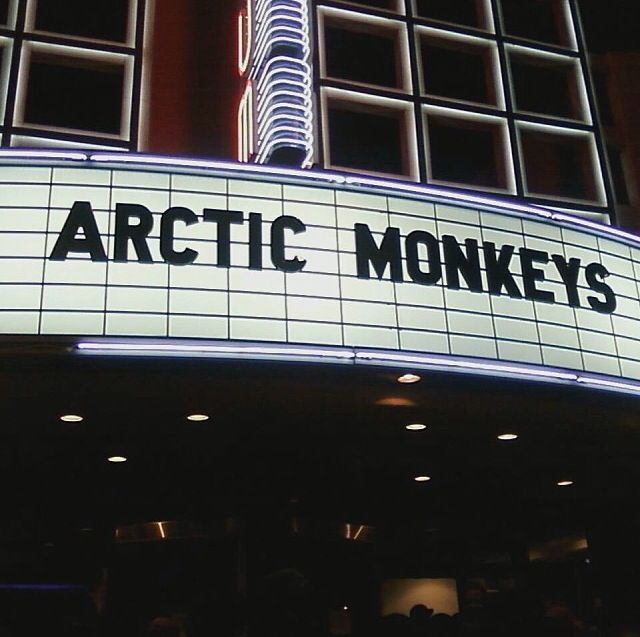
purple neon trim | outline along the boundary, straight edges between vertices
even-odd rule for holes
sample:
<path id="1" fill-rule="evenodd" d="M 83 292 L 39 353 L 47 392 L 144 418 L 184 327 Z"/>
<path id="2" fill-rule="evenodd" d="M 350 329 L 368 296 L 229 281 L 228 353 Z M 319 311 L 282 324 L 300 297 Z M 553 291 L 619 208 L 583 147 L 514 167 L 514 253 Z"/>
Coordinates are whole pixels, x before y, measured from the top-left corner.
<path id="1" fill-rule="evenodd" d="M 0 151 L 0 158 L 20 158 L 29 159 L 52 160 L 60 160 L 85 161 L 89 158 L 88 154 L 76 151 L 35 150 L 6 149 Z"/>
<path id="2" fill-rule="evenodd" d="M 603 390 L 640 396 L 640 383 L 617 377 L 592 374 L 569 369 L 488 359 L 451 356 L 424 353 L 361 349 L 356 347 L 335 348 L 310 345 L 292 345 L 227 341 L 198 343 L 194 341 L 183 342 L 172 340 L 165 341 L 132 339 L 118 341 L 110 340 L 81 341 L 76 346 L 76 352 L 86 355 L 179 357 L 190 356 L 208 356 L 213 357 L 300 361 L 306 361 L 390 367 L 412 371 L 429 370 L 550 383 L 558 383 L 574 386 L 587 386 Z"/>
<path id="3" fill-rule="evenodd" d="M 167 169 L 180 168 L 199 170 L 217 170 L 230 173 L 265 176 L 275 178 L 290 177 L 310 182 L 323 182 L 328 185 L 342 184 L 376 192 L 380 189 L 401 194 L 411 194 L 443 199 L 452 204 L 475 205 L 486 207 L 503 214 L 516 214 L 530 216 L 542 222 L 554 221 L 563 226 L 572 226 L 578 230 L 640 247 L 640 236 L 609 226 L 568 214 L 556 212 L 546 208 L 507 201 L 497 196 L 473 195 L 445 188 L 392 180 L 317 170 L 284 168 L 244 163 L 190 159 L 182 157 L 128 153 L 91 152 L 87 154 L 69 151 L 57 152 L 7 149 L 0 152 L 0 159 L 48 160 L 69 160 L 116 164 L 148 165 Z"/>

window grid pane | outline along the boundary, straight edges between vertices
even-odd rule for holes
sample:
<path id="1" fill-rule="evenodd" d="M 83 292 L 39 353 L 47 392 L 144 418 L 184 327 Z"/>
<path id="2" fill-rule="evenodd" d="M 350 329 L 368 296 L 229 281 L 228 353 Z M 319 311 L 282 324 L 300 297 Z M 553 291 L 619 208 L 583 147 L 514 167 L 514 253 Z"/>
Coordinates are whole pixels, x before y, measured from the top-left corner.
<path id="1" fill-rule="evenodd" d="M 497 0 L 495 15 L 490 1 L 480 0 L 453 3 L 434 0 L 406 0 L 407 13 L 402 22 L 411 46 L 410 59 L 399 58 L 404 67 L 397 70 L 411 79 L 411 90 L 404 86 L 404 99 L 415 104 L 415 134 L 420 143 L 421 180 L 479 189 L 498 190 L 549 204 L 557 197 L 576 206 L 590 204 L 604 211 L 613 203 L 607 201 L 599 134 L 593 122 L 583 65 L 578 53 L 570 0 L 545 0 L 541 3 L 523 0 L 521 14 L 526 16 L 529 5 L 544 5 L 544 15 L 524 26 L 517 22 L 520 0 Z M 470 170 L 464 180 L 464 166 L 448 170 L 449 157 L 429 157 L 436 147 L 455 147 L 466 130 L 475 139 L 479 156 L 484 154 L 485 162 L 474 175 Z M 540 188 L 541 176 L 531 161 L 532 139 L 557 152 L 552 162 L 567 169 L 560 181 L 578 180 L 576 187 Z M 352 94 L 354 102 L 390 94 L 372 81 L 359 86 L 347 78 L 331 80 L 320 77 L 320 85 L 338 87 Z M 363 30 L 375 14 L 366 8 L 352 5 L 349 20 L 360 20 Z M 524 91 L 523 87 L 533 83 L 541 87 L 539 95 L 551 95 L 554 99 L 544 100 Z M 444 120 L 432 115 L 438 108 L 451 112 L 445 117 L 450 132 L 445 134 Z M 547 125 L 550 138 L 534 134 L 535 125 L 542 131 Z M 319 0 L 317 9 L 319 16 L 326 8 Z M 323 135 L 336 137 L 337 131 L 325 130 Z M 495 126 L 488 125 L 482 118 L 495 119 Z M 327 155 L 324 165 L 331 166 L 333 160 Z M 366 170 L 363 162 L 353 170 Z M 527 187 L 529 183 L 539 184 L 536 188 Z M 370 71 L 375 78 L 376 64 Z"/>
<path id="2" fill-rule="evenodd" d="M 0 125 L 4 125 L 3 146 L 49 146 L 99 148 L 135 150 L 138 142 L 138 107 L 141 73 L 135 70 L 142 62 L 141 38 L 133 39 L 144 27 L 136 22 L 144 13 L 145 0 L 97 0 L 93 2 L 74 0 L 62 4 L 43 0 L 0 0 L 0 24 L 6 2 L 11 31 L 0 42 Z M 13 64 L 10 58 L 14 37 L 17 44 Z M 9 81 L 9 66 L 19 71 Z M 59 93 L 61 97 L 56 110 L 54 96 Z M 46 45 L 41 42 L 43 32 L 48 39 Z"/>

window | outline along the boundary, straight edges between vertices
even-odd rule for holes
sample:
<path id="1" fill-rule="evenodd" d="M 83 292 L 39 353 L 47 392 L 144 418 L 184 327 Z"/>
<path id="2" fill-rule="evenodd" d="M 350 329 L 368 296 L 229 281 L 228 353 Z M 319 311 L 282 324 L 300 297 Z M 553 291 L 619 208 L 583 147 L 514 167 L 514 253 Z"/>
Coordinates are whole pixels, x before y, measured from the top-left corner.
<path id="1" fill-rule="evenodd" d="M 124 78 L 125 69 L 123 64 L 34 52 L 31 57 L 28 75 L 23 119 L 25 124 L 75 129 L 111 135 L 120 135 L 122 126 L 122 109 Z"/>
<path id="2" fill-rule="evenodd" d="M 35 30 L 65 35 L 111 41 L 124 42 L 128 39 L 127 35 L 129 19 L 129 0 L 65 0 L 61 2 L 53 0 L 38 0 L 35 9 L 35 17 L 34 26 Z"/>
<path id="3" fill-rule="evenodd" d="M 486 28 L 488 19 L 485 2 L 481 0 L 415 0 L 415 9 L 416 13 L 419 17 L 462 25 L 477 28 Z"/>
<path id="4" fill-rule="evenodd" d="M 516 110 L 572 119 L 583 120 L 584 116 L 579 85 L 577 63 L 570 59 L 548 56 L 542 57 L 524 54 L 511 54 L 510 59 Z"/>
<path id="5" fill-rule="evenodd" d="M 598 173 L 595 166 L 591 134 L 550 132 L 532 127 L 521 127 L 520 136 L 525 173 L 525 177 L 528 194 L 551 197 L 557 197 L 591 202 L 600 200 L 596 188 L 596 177 Z"/>
<path id="6" fill-rule="evenodd" d="M 328 109 L 327 123 L 329 131 L 329 161 L 332 167 L 341 167 L 395 175 L 413 176 L 409 158 L 408 137 L 408 118 L 413 112 L 404 108 L 376 106 L 340 100 L 328 100 Z"/>
<path id="7" fill-rule="evenodd" d="M 325 100 L 321 100 L 321 133 L 326 166 L 407 175 L 404 139 L 415 147 L 415 166 L 420 166 L 422 180 L 449 186 L 511 194 L 549 206 L 561 204 L 580 212 L 586 202 L 598 207 L 603 221 L 613 204 L 606 196 L 614 190 L 605 183 L 604 158 L 600 156 L 600 132 L 596 127 L 584 61 L 577 48 L 583 44 L 574 26 L 573 0 L 402 0 L 397 7 L 402 16 L 368 11 L 363 7 L 393 8 L 394 2 L 355 0 L 316 0 L 320 90 L 348 94 L 348 103 L 372 104 L 378 98 L 405 104 L 404 115 L 385 116 L 376 124 L 374 109 L 344 107 L 332 102 L 330 114 Z M 384 152 L 374 146 L 380 139 L 368 139 L 365 131 L 380 128 L 380 137 L 396 141 L 384 142 Z M 546 153 L 551 153 L 550 167 L 545 165 Z M 336 129 L 345 129 L 343 141 Z M 607 102 L 602 111 L 609 112 Z"/>
<path id="8" fill-rule="evenodd" d="M 566 0 L 501 0 L 501 5 L 505 31 L 509 35 L 562 46 L 569 46 L 570 42 L 566 13 Z"/>
<path id="9" fill-rule="evenodd" d="M 460 117 L 453 117 L 427 112 L 426 123 L 430 178 L 436 181 L 503 190 L 511 189 L 507 174 L 506 126 L 495 117 L 467 119 Z"/>
<path id="10" fill-rule="evenodd" d="M 324 32 L 326 69 L 326 75 L 333 78 L 393 88 L 401 88 L 403 84 L 399 70 L 398 33 L 396 29 L 368 29 L 349 26 L 347 21 L 343 21 L 339 24 L 327 21 Z"/>
<path id="11" fill-rule="evenodd" d="M 470 39 L 446 38 L 423 34 L 421 38 L 420 57 L 422 70 L 423 90 L 428 95 L 485 104 L 498 105 L 497 90 L 498 79 L 494 76 L 498 63 L 496 45 Z"/>
<path id="12" fill-rule="evenodd" d="M 7 14 L 9 23 L 0 36 L 0 114 L 4 127 L 1 144 L 12 147 L 31 146 L 78 148 L 108 148 L 124 151 L 138 149 L 143 71 L 142 38 L 135 38 L 136 33 L 142 34 L 145 0 L 0 0 L 0 24 Z M 18 69 L 17 83 L 8 83 L 10 69 Z"/>
<path id="13" fill-rule="evenodd" d="M 379 9 L 397 12 L 402 10 L 402 0 L 346 0 L 353 4 L 357 4 L 375 9 Z"/>
<path id="14" fill-rule="evenodd" d="M 0 0 L 0 25 L 7 25 L 9 18 L 9 8 L 10 0 Z"/>

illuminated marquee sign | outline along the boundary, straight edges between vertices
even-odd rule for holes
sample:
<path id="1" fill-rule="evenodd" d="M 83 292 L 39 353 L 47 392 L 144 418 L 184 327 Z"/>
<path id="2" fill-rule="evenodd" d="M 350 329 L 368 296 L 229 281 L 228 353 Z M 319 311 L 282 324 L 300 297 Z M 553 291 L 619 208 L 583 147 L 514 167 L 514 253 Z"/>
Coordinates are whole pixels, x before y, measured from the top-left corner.
<path id="1" fill-rule="evenodd" d="M 441 241 L 432 233 L 422 230 L 408 232 L 405 241 L 404 259 L 409 282 L 430 286 L 444 283 L 447 289 L 459 290 L 464 287 L 473 292 L 487 292 L 498 295 L 506 294 L 511 298 L 552 303 L 556 301 L 555 292 L 541 288 L 547 275 L 541 266 L 552 263 L 565 288 L 567 303 L 573 307 L 581 307 L 579 285 L 581 276 L 587 288 L 601 296 L 587 295 L 586 302 L 591 309 L 610 315 L 616 308 L 616 295 L 605 280 L 611 273 L 600 263 L 594 262 L 582 265 L 581 259 L 523 247 L 519 247 L 517 269 L 523 282 L 520 288 L 511 267 L 516 249 L 511 243 L 498 247 L 492 241 L 484 241 L 481 247 L 476 239 L 461 239 L 453 235 L 443 235 Z M 231 268 L 231 227 L 248 224 L 247 260 L 249 269 L 260 271 L 266 269 L 263 260 L 263 228 L 270 225 L 270 267 L 283 272 L 302 272 L 307 264 L 307 259 L 286 258 L 285 231 L 299 234 L 306 231 L 306 224 L 296 216 L 282 215 L 267 223 L 261 213 L 204 208 L 200 215 L 183 206 L 168 208 L 159 219 L 159 259 L 169 265 L 182 266 L 196 263 L 200 255 L 198 251 L 188 247 L 176 249 L 177 225 L 192 226 L 199 223 L 212 224 L 214 228 L 211 239 L 216 241 L 215 267 Z M 369 225 L 357 222 L 354 226 L 356 274 L 359 279 L 372 279 L 371 269 L 379 280 L 384 279 L 387 272 L 394 283 L 405 281 L 400 228 L 386 227 L 379 245 Z M 155 261 L 149 246 L 149 238 L 154 231 L 154 214 L 145 206 L 129 203 L 117 203 L 115 207 L 115 223 L 112 260 L 122 263 L 133 262 L 151 264 Z M 96 262 L 106 262 L 108 257 L 90 201 L 75 201 L 49 256 L 52 261 L 64 261 L 72 254 L 85 256 Z M 421 250 L 426 258 L 426 269 L 421 261 Z M 484 257 L 484 278 L 480 257 Z"/>
<path id="2" fill-rule="evenodd" d="M 548 210 L 519 206 L 413 185 L 305 171 L 271 172 L 266 168 L 182 161 L 182 167 L 169 168 L 170 161 L 136 156 L 74 156 L 75 160 L 17 162 L 18 154 L 8 150 L 0 170 L 0 334 L 65 335 L 81 340 L 145 339 L 191 339 L 193 343 L 247 343 L 329 349 L 345 359 L 396 362 L 495 370 L 529 370 L 529 375 L 578 381 L 584 378 L 640 390 L 640 242 L 622 232 Z"/>

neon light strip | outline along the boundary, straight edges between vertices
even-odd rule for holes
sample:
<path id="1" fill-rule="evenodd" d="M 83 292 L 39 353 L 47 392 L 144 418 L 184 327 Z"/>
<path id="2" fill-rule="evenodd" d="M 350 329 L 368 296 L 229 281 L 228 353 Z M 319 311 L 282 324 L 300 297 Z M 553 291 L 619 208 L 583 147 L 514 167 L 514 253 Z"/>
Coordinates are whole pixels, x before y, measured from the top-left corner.
<path id="1" fill-rule="evenodd" d="M 338 183 L 343 184 L 346 180 L 345 176 L 337 173 L 314 171 L 305 171 L 293 168 L 286 168 L 246 164 L 190 159 L 167 156 L 149 156 L 132 154 L 97 153 L 89 155 L 89 160 L 98 163 L 116 163 L 149 165 L 158 167 L 173 168 L 209 169 L 230 172 L 261 175 L 269 175 L 275 178 L 286 176 L 329 183 Z"/>
<path id="2" fill-rule="evenodd" d="M 306 170 L 217 161 L 211 161 L 168 156 L 158 156 L 142 154 L 105 152 L 85 153 L 65 151 L 4 149 L 0 151 L 0 159 L 10 163 L 14 160 L 52 161 L 63 160 L 103 164 L 149 166 L 166 170 L 174 168 L 180 169 L 209 170 L 246 176 L 299 179 L 307 182 L 317 182 L 327 184 L 345 184 L 361 190 L 400 195 L 405 194 L 423 197 L 432 201 L 467 205 L 476 205 L 507 215 L 517 214 L 537 218 L 541 221 L 552 220 L 575 229 L 616 241 L 623 241 L 640 248 L 640 236 L 623 230 L 575 216 L 536 206 L 508 201 L 502 198 L 469 194 L 455 190 L 387 179 L 317 170 Z"/>
<path id="3" fill-rule="evenodd" d="M 412 371 L 427 370 L 497 377 L 540 382 L 569 384 L 575 386 L 590 386 L 607 391 L 618 392 L 640 396 L 640 383 L 612 377 L 599 376 L 539 365 L 528 365 L 482 359 L 474 359 L 452 356 L 360 350 L 356 348 L 326 348 L 311 346 L 296 346 L 241 344 L 234 344 L 158 342 L 142 342 L 133 340 L 116 342 L 106 341 L 83 341 L 76 345 L 77 352 L 86 355 L 174 357 L 199 357 L 304 361 L 330 363 L 343 363 L 392 367 Z"/>
<path id="4" fill-rule="evenodd" d="M 38 160 L 59 160 L 82 161 L 86 161 L 90 158 L 86 153 L 67 151 L 43 150 L 30 150 L 9 149 L 5 150 L 0 150 L 0 158 L 16 159 L 20 158 Z"/>
<path id="5" fill-rule="evenodd" d="M 258 135 L 253 161 L 259 164 L 268 164 L 274 152 L 280 148 L 300 149 L 302 153 L 301 168 L 307 168 L 312 165 L 314 155 L 312 73 L 310 62 L 311 55 L 309 22 L 307 0 L 255 0 L 254 23 L 255 45 L 248 75 L 256 84 L 255 107 Z M 277 51 L 282 46 L 286 52 Z"/>
<path id="6" fill-rule="evenodd" d="M 585 376 L 580 376 L 577 381 L 582 384 L 592 385 L 603 389 L 619 391 L 626 393 L 640 394 L 640 385 L 638 384 L 627 382 L 623 382 L 601 378 Z"/>
<path id="7" fill-rule="evenodd" d="M 97 353 L 141 354 L 160 355 L 220 355 L 273 356 L 327 358 L 333 358 L 343 360 L 351 360 L 355 358 L 354 352 L 344 349 L 327 349 L 311 347 L 295 347 L 240 345 L 223 345 L 152 343 L 126 342 L 122 343 L 102 342 L 82 342 L 77 345 L 78 351 Z"/>
<path id="8" fill-rule="evenodd" d="M 240 12 L 238 16 L 238 69 L 240 74 L 244 75 L 248 67 L 252 45 L 253 36 L 252 31 L 253 27 L 252 22 L 252 0 L 246 0 L 246 14 Z M 245 35 L 246 31 L 247 41 L 246 50 L 244 49 Z"/>
<path id="9" fill-rule="evenodd" d="M 400 354 L 373 352 L 357 352 L 355 356 L 358 360 L 389 363 L 396 363 L 404 365 L 433 366 L 449 369 L 459 369 L 467 371 L 474 371 L 500 375 L 514 375 L 528 377 L 554 379 L 568 381 L 577 381 L 578 375 L 573 373 L 542 368 L 499 363 L 477 362 L 464 359 L 460 360 L 455 358 L 439 357 L 424 355 Z"/>
<path id="10" fill-rule="evenodd" d="M 254 122 L 253 107 L 253 90 L 252 81 L 248 80 L 245 91 L 241 99 L 238 114 L 238 159 L 242 162 L 247 162 L 254 153 L 254 131 L 253 126 Z"/>

